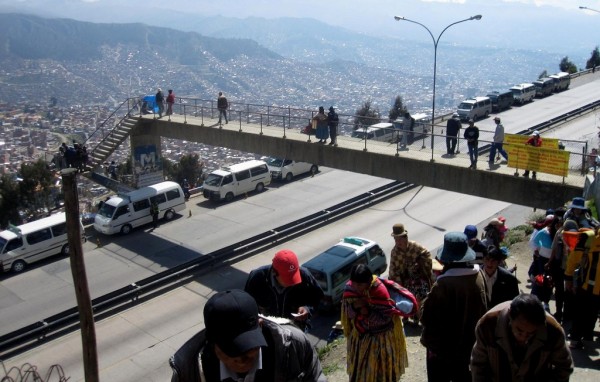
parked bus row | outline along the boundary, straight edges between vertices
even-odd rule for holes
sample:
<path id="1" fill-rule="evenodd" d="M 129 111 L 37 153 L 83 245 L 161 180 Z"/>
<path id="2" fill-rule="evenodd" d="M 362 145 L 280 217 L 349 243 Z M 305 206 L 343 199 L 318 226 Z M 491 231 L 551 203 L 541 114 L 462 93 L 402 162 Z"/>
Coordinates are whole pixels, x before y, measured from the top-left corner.
<path id="1" fill-rule="evenodd" d="M 568 89 L 571 78 L 570 74 L 565 72 L 560 72 L 549 76 L 541 78 L 530 83 L 524 83 L 516 85 L 505 91 L 494 91 L 489 93 L 485 96 L 469 98 L 460 103 L 457 108 L 457 112 L 461 120 L 466 121 L 470 119 L 476 120 L 482 118 L 486 118 L 493 112 L 500 112 L 509 108 L 514 104 L 523 105 L 531 101 L 535 98 L 542 98 Z"/>

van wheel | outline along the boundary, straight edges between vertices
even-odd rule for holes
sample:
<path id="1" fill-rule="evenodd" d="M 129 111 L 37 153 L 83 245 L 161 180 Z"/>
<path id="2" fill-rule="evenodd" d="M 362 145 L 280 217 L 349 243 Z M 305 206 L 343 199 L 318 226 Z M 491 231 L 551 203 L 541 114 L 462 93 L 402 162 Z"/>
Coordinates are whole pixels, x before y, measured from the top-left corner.
<path id="1" fill-rule="evenodd" d="M 286 175 L 285 180 L 288 182 L 292 181 L 293 177 L 293 174 L 290 172 L 289 171 Z"/>
<path id="2" fill-rule="evenodd" d="M 257 193 L 260 193 L 264 191 L 264 185 L 263 183 L 259 183 L 257 184 L 255 189 Z"/>
<path id="3" fill-rule="evenodd" d="M 70 249 L 69 244 L 64 244 L 61 250 L 61 254 L 65 256 L 68 256 L 70 253 Z"/>
<path id="4" fill-rule="evenodd" d="M 316 165 L 312 165 L 310 169 L 310 173 L 313 175 L 315 175 L 318 171 L 318 166 Z"/>
<path id="5" fill-rule="evenodd" d="M 226 194 L 225 199 L 226 202 L 231 202 L 234 198 L 234 197 L 233 193 L 230 192 Z"/>
<path id="6" fill-rule="evenodd" d="M 487 110 L 485 113 L 485 117 L 483 118 L 488 118 L 489 117 L 489 113 Z"/>
<path id="7" fill-rule="evenodd" d="M 16 260 L 18 261 L 13 262 L 11 269 L 13 272 L 17 273 L 21 272 L 25 269 L 26 265 L 26 263 L 25 262 L 21 260 Z"/>
<path id="8" fill-rule="evenodd" d="M 174 212 L 171 210 L 167 210 L 164 215 L 164 218 L 167 220 L 172 220 L 174 217 Z"/>
<path id="9" fill-rule="evenodd" d="M 130 233 L 132 229 L 131 225 L 127 224 L 121 228 L 121 233 L 124 235 L 126 235 Z"/>

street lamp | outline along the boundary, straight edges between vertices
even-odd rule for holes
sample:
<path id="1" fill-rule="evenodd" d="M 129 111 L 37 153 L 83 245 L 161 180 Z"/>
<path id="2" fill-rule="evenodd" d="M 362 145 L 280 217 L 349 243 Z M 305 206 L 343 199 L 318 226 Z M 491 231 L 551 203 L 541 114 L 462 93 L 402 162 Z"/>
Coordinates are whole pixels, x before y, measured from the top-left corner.
<path id="1" fill-rule="evenodd" d="M 579 9 L 586 10 L 587 10 L 600 13 L 600 11 L 595 9 L 590 8 L 585 6 L 579 6 Z"/>
<path id="2" fill-rule="evenodd" d="M 399 16 L 394 16 L 395 21 L 405 21 L 417 24 L 423 27 L 430 35 L 432 39 L 434 46 L 434 62 L 433 85 L 432 109 L 431 128 L 431 144 L 432 156 L 431 160 L 433 163 L 434 133 L 435 107 L 436 83 L 437 61 L 437 50 L 439 41 L 443 33 L 449 28 L 454 25 L 464 22 L 474 20 L 480 20 L 482 17 L 482 15 L 475 15 L 463 20 L 457 21 L 446 26 L 439 35 L 436 40 L 429 28 L 422 23 Z"/>

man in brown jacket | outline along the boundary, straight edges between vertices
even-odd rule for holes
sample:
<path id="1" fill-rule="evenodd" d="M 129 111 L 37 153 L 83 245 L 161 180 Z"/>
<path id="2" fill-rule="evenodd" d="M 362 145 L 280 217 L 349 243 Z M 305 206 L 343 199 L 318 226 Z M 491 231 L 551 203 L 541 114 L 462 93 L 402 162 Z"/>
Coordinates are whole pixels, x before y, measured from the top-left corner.
<path id="1" fill-rule="evenodd" d="M 437 279 L 421 308 L 421 322 L 423 326 L 421 342 L 427 349 L 427 373 L 429 382 L 471 382 L 471 374 L 469 370 L 469 363 L 472 349 L 475 342 L 475 327 L 478 321 L 487 311 L 487 303 L 485 289 L 485 282 L 480 272 L 470 264 L 475 258 L 475 252 L 469 247 L 467 236 L 462 232 L 449 232 L 444 237 L 444 244 L 438 253 L 437 258 L 444 266 L 442 273 Z"/>
<path id="2" fill-rule="evenodd" d="M 471 367 L 473 382 L 528 381 L 536 382 L 549 381 L 555 382 L 568 381 L 574 367 L 572 357 L 566 342 L 564 331 L 555 319 L 550 314 L 546 313 L 542 304 L 535 295 L 527 294 L 521 294 L 512 300 L 499 304 L 483 316 L 477 325 L 476 332 L 476 342 L 472 352 Z"/>

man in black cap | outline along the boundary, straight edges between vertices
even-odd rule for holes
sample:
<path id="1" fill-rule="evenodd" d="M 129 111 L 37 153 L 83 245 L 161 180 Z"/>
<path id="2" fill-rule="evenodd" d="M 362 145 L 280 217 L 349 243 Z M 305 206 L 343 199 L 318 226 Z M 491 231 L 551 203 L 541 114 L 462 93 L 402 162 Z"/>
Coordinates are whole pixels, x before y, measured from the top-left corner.
<path id="1" fill-rule="evenodd" d="M 475 329 L 477 322 L 487 310 L 485 282 L 481 273 L 469 263 L 475 259 L 475 252 L 469 247 L 467 236 L 462 232 L 449 232 L 444 237 L 444 245 L 438 252 L 437 258 L 444 266 L 442 274 L 438 276 L 430 292 L 421 307 L 421 323 L 423 327 L 421 342 L 427 349 L 426 365 L 429 382 L 454 382 L 471 381 L 469 366 L 471 351 L 475 342 Z"/>
<path id="2" fill-rule="evenodd" d="M 259 318 L 257 303 L 249 294 L 240 290 L 232 290 L 217 293 L 208 300 L 204 308 L 204 316 L 205 328 L 185 343 L 171 358 L 169 362 L 173 370 L 172 382 L 211 382 L 256 381 L 325 381 L 317 355 L 307 337 L 296 327 L 283 321 L 279 324 L 267 319 Z"/>

